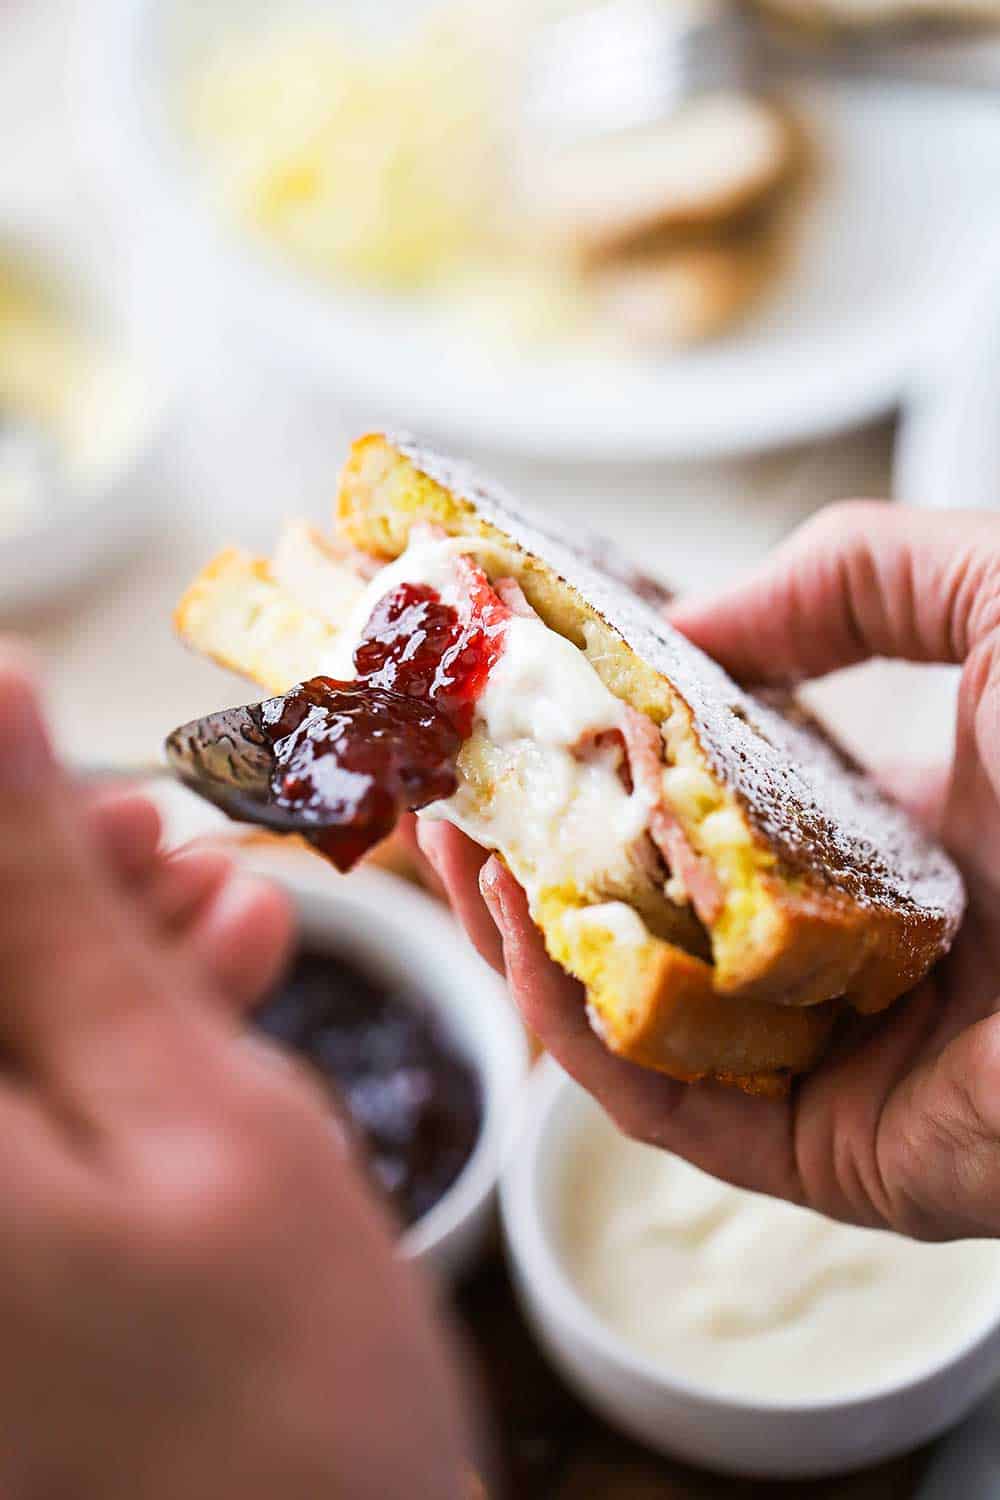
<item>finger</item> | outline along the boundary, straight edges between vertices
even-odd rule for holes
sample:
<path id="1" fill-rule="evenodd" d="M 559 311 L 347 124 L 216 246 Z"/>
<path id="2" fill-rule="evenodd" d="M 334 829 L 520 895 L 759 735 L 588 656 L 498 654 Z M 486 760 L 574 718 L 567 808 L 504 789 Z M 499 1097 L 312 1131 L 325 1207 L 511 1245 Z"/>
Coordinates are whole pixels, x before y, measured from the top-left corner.
<path id="1" fill-rule="evenodd" d="M 397 826 L 397 832 L 400 842 L 413 864 L 417 878 L 432 894 L 441 899 L 446 899 L 446 893 L 436 872 L 420 846 L 418 820 L 414 814 L 408 813 L 402 816 Z"/>
<path id="2" fill-rule="evenodd" d="M 684 600 L 669 612 L 674 624 L 740 679 L 751 682 L 783 682 L 815 677 L 876 655 L 922 662 L 960 663 L 996 622 L 997 583 L 1000 578 L 1000 520 L 982 512 L 934 513 L 874 502 L 852 502 L 827 508 L 796 532 L 758 573 L 713 601 Z"/>
<path id="3" fill-rule="evenodd" d="M 564 972 L 547 955 L 541 935 L 530 918 L 523 892 L 499 860 L 492 857 L 483 867 L 481 881 L 483 900 L 500 939 L 511 992 L 526 1025 L 577 1081 L 602 1098 L 632 1070 L 602 1047 L 587 1022 L 583 986 Z M 650 1081 L 644 1076 L 639 1083 L 640 1090 Z M 659 1106 L 661 1101 L 658 1090 L 652 1102 Z"/>
<path id="4" fill-rule="evenodd" d="M 0 1040 L 29 1078 L 36 1070 L 64 1092 L 67 1102 L 113 1094 L 126 1076 L 133 1094 L 141 1091 L 140 1077 L 160 1080 L 162 1087 L 191 1087 L 195 1069 L 192 1055 L 205 1031 L 191 1024 L 190 984 L 167 967 L 94 848 L 78 792 L 56 765 L 32 680 L 30 665 L 12 647 L 0 648 L 0 1026 Z"/>
<path id="5" fill-rule="evenodd" d="M 736 1090 L 712 1084 L 683 1084 L 612 1055 L 587 1022 L 584 989 L 548 958 L 541 935 L 530 918 L 524 893 L 499 861 L 493 858 L 484 869 L 482 879 L 485 900 L 501 932 L 510 990 L 525 1022 L 568 1073 L 596 1098 L 619 1127 L 633 1138 L 675 1152 L 708 1171 L 738 1185 L 796 1200 L 802 1195 L 791 1146 L 788 1105 L 786 1100 L 752 1098 Z"/>
<path id="6" fill-rule="evenodd" d="M 239 873 L 228 878 L 214 896 L 200 911 L 186 938 L 228 1005 L 236 1012 L 243 1012 L 260 1002 L 276 983 L 288 959 L 293 937 L 293 922 L 289 903 L 275 886 Z"/>
<path id="7" fill-rule="evenodd" d="M 1000 629 L 982 639 L 972 651 L 961 677 L 955 737 L 955 759 L 943 829 L 945 840 L 962 861 L 971 903 L 979 905 L 990 917 L 995 913 L 1000 895 L 1000 704 Z M 994 598 L 1000 606 L 1000 589 Z"/>
<path id="8" fill-rule="evenodd" d="M 418 822 L 417 834 L 421 849 L 439 878 L 454 912 L 480 955 L 502 975 L 504 971 L 503 947 L 493 916 L 484 901 L 479 884 L 480 873 L 490 855 L 455 827 L 447 823 L 422 820 Z"/>
<path id="9" fill-rule="evenodd" d="M 105 854 L 117 878 L 141 890 L 144 903 L 161 930 L 185 942 L 201 964 L 211 988 L 233 1009 L 241 1011 L 257 1001 L 278 978 L 290 940 L 290 920 L 282 896 L 263 883 L 237 874 L 233 860 L 225 851 L 204 849 L 186 850 L 156 860 L 162 824 L 156 808 L 142 795 L 117 791 L 100 795 L 87 812 L 95 839 Z"/>
<path id="10" fill-rule="evenodd" d="M 195 850 L 182 850 L 161 860 L 150 878 L 145 896 L 150 914 L 163 931 L 174 936 L 182 936 L 201 917 L 235 873 L 235 862 L 227 852 L 217 849 L 200 848 Z"/>
<path id="11" fill-rule="evenodd" d="M 144 795 L 115 788 L 102 790 L 94 797 L 87 811 L 92 835 L 117 877 L 127 883 L 142 879 L 152 872 L 162 831 L 160 815 L 154 805 Z"/>
<path id="12" fill-rule="evenodd" d="M 134 894 L 140 894 L 155 922 L 168 934 L 181 935 L 202 919 L 228 882 L 234 878 L 235 863 L 227 850 L 208 848 L 184 848 L 157 858 L 162 823 L 155 807 L 144 797 L 117 791 L 100 795 L 87 811 L 96 842 L 107 858 L 115 876 Z"/>
<path id="13" fill-rule="evenodd" d="M 884 764 L 872 768 L 872 775 L 883 790 L 910 813 L 928 832 L 935 834 L 941 831 L 949 794 L 951 778 L 951 766 L 926 767 L 901 762 L 892 765 Z"/>
<path id="14" fill-rule="evenodd" d="M 995 1236 L 997 1224 L 997 1198 L 1000 1191 L 996 1146 L 1000 1128 L 1000 1017 L 993 1016 L 963 1030 L 941 1052 L 908 1074 L 889 1100 L 879 1128 L 881 1157 L 886 1176 L 896 1184 L 897 1220 L 908 1233 L 929 1238 Z"/>
<path id="15" fill-rule="evenodd" d="M 279 976 L 291 938 L 291 920 L 286 901 L 276 889 L 239 872 L 231 854 L 221 849 L 197 848 L 161 858 L 147 878 L 142 898 L 159 929 L 179 942 L 200 965 L 209 994 L 217 993 L 228 1007 L 240 1012 L 262 997 Z"/>
<path id="16" fill-rule="evenodd" d="M 123 882 L 133 894 L 140 894 L 155 922 L 168 934 L 185 936 L 204 925 L 210 913 L 235 875 L 235 863 L 226 850 L 202 848 L 184 849 L 157 857 L 162 826 L 158 811 L 149 800 L 138 794 L 116 790 L 99 794 L 88 809 L 88 817 L 96 843 L 106 857 L 116 878 Z M 229 923 L 222 923 L 223 933 L 228 932 Z M 211 947 L 205 955 L 211 961 Z"/>
<path id="17" fill-rule="evenodd" d="M 800 1082 L 795 1116 L 797 1129 L 796 1159 L 808 1202 L 833 1217 L 872 1227 L 901 1223 L 898 1204 L 892 1198 L 892 1172 L 885 1171 L 881 1148 L 881 1119 L 886 1101 L 928 1048 L 935 1025 L 942 1014 L 940 995 L 932 984 L 925 983 L 885 1012 L 862 1016 L 847 1010 L 839 1019 L 831 1043 L 819 1066 Z"/>

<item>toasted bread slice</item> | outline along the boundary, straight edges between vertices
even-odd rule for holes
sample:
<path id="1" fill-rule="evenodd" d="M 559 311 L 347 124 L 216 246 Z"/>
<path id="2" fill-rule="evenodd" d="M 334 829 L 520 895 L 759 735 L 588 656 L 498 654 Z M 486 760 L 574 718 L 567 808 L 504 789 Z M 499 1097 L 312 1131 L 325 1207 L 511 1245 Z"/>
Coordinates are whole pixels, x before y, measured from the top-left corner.
<path id="1" fill-rule="evenodd" d="M 547 627 L 580 648 L 606 689 L 660 727 L 665 765 L 658 770 L 666 799 L 694 860 L 711 868 L 722 899 L 704 927 L 692 917 L 682 882 L 672 880 L 664 891 L 626 862 L 597 889 L 572 882 L 529 889 L 532 911 L 553 956 L 585 985 L 591 1018 L 611 1051 L 680 1078 L 719 1078 L 756 1091 L 772 1091 L 816 1061 L 826 1045 L 842 996 L 860 1009 L 879 1009 L 914 983 L 949 944 L 962 911 L 962 884 L 950 863 L 812 730 L 748 696 L 662 621 L 649 580 L 640 580 L 645 600 L 615 557 L 610 571 L 595 564 L 592 548 L 546 533 L 468 471 L 426 453 L 407 439 L 372 436 L 356 444 L 343 474 L 339 500 L 340 531 L 367 556 L 387 561 L 405 551 L 413 527 L 424 522 L 493 552 Z M 327 612 L 300 603 L 302 570 L 279 565 L 285 545 L 271 564 L 228 553 L 207 568 L 178 607 L 177 627 L 190 643 L 276 692 L 330 669 L 345 606 L 332 573 Z M 461 751 L 459 766 L 469 785 L 492 793 L 490 761 L 479 762 L 475 735 Z M 532 873 L 515 843 L 495 845 L 528 886 Z M 311 606 L 328 598 L 322 585 Z"/>
<path id="2" fill-rule="evenodd" d="M 220 553 L 192 584 L 178 606 L 174 622 L 180 633 L 221 665 L 250 679 L 276 693 L 320 671 L 336 631 L 328 620 L 304 607 L 278 584 L 269 563 L 234 548 Z"/>

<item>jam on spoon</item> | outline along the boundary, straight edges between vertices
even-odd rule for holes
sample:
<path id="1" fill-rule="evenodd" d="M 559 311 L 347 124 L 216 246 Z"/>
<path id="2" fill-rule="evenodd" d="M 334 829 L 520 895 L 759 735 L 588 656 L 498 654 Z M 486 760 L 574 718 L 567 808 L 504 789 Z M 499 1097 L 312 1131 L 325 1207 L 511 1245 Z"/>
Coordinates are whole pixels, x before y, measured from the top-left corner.
<path id="1" fill-rule="evenodd" d="M 318 676 L 262 706 L 259 726 L 274 757 L 269 796 L 274 806 L 315 819 L 316 831 L 306 836 L 344 872 L 391 831 L 400 814 L 453 794 L 457 786 L 456 756 L 471 731 L 474 706 L 501 651 L 510 612 L 477 564 L 465 555 L 454 560 L 460 583 L 458 608 L 444 602 L 436 589 L 424 584 L 400 583 L 376 605 L 353 655 L 357 676 L 352 682 Z"/>

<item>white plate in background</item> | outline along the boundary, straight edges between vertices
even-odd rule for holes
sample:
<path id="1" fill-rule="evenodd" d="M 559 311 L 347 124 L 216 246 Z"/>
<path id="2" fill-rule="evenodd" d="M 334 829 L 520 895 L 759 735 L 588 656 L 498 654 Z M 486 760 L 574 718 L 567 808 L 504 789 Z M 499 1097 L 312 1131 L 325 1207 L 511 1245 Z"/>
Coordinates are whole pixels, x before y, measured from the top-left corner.
<path id="1" fill-rule="evenodd" d="M 85 376 L 71 366 L 65 373 L 68 404 L 77 403 L 72 427 L 38 424 L 43 440 L 52 442 L 51 482 L 43 487 L 36 509 L 0 531 L 0 619 L 5 624 L 65 601 L 136 546 L 152 522 L 146 483 L 157 454 L 162 452 L 172 425 L 173 398 L 163 379 L 145 364 L 120 298 L 116 298 L 107 274 L 83 245 L 73 243 L 60 224 L 39 212 L 15 211 L 7 193 L 0 192 L 0 278 L 7 263 L 38 279 L 41 297 L 51 297 L 52 317 L 65 319 L 68 338 L 77 338 L 84 349 Z M 9 414 L 16 441 L 19 417 Z M 4 424 L 3 400 L 0 396 L 0 429 Z"/>
<path id="2" fill-rule="evenodd" d="M 792 269 L 747 324 L 711 345 L 654 359 L 504 354 L 458 334 L 420 303 L 310 282 L 280 256 L 225 224 L 210 201 L 176 119 L 176 72 L 229 27 L 246 27 L 273 10 L 273 3 L 220 0 L 108 0 L 99 23 L 90 15 L 89 101 L 139 206 L 156 230 L 151 239 L 165 269 L 164 294 L 198 287 L 206 306 L 219 298 L 311 387 L 352 406 L 363 423 L 397 421 L 450 444 L 539 456 L 618 460 L 708 457 L 762 449 L 831 433 L 883 413 L 899 402 L 919 367 L 935 326 L 959 314 L 986 248 L 1000 238 L 1000 106 L 981 93 L 863 82 L 810 83 L 795 92 L 815 139 L 820 164 Z"/>

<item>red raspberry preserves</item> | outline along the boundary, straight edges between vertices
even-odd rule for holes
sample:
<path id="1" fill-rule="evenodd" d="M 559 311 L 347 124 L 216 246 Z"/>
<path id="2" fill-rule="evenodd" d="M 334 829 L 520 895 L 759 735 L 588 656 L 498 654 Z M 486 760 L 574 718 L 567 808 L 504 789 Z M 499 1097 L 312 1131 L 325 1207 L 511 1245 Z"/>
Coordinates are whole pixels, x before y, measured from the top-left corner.
<path id="1" fill-rule="evenodd" d="M 474 706 L 501 651 L 510 614 L 477 564 L 465 556 L 455 559 L 460 585 L 458 609 L 444 602 L 436 590 L 425 584 L 399 584 L 376 605 L 353 657 L 358 677 L 350 683 L 318 676 L 268 704 L 261 725 L 271 742 L 275 760 L 270 793 L 275 804 L 310 816 L 317 824 L 312 840 L 343 872 L 392 831 L 400 814 L 449 796 L 457 789 L 457 754 L 471 731 Z"/>

